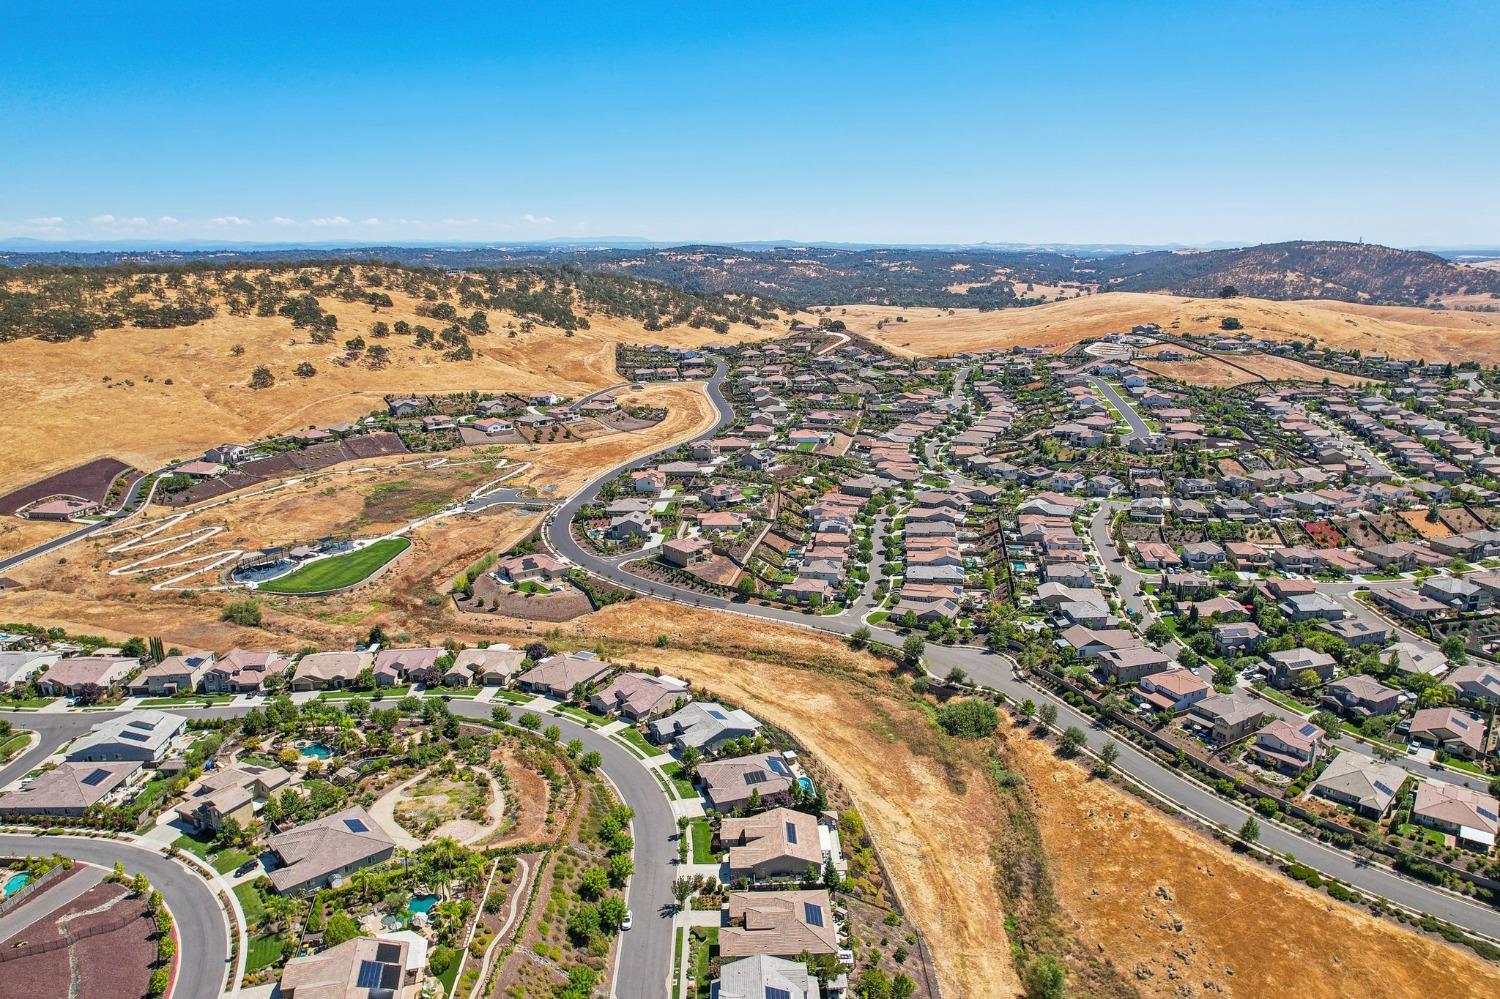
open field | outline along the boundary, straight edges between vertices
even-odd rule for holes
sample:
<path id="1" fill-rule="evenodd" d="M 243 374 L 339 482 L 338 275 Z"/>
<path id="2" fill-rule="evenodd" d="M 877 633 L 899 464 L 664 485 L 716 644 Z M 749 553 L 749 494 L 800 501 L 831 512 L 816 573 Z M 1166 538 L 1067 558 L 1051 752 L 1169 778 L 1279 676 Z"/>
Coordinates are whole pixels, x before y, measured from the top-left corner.
<path id="1" fill-rule="evenodd" d="M 1367 306 L 1331 301 L 1273 301 L 1257 299 L 1198 299 L 1139 293 L 1107 293 L 1027 308 L 991 311 L 851 305 L 833 308 L 829 318 L 843 319 L 850 328 L 904 355 L 939 355 L 1023 345 L 1059 351 L 1080 340 L 1129 329 L 1135 324 L 1154 322 L 1175 333 L 1210 333 L 1218 331 L 1221 319 L 1231 316 L 1241 319 L 1246 333 L 1279 339 L 1317 339 L 1320 344 L 1388 354 L 1494 363 L 1500 359 L 1500 314 L 1441 311 L 1410 307 Z M 889 320 L 882 331 L 874 328 L 881 319 Z M 907 321 L 895 324 L 898 315 Z"/>
<path id="2" fill-rule="evenodd" d="M 1169 361 L 1138 360 L 1134 362 L 1141 369 L 1198 386 L 1226 388 L 1262 380 L 1270 381 L 1293 380 L 1320 382 L 1325 378 L 1334 385 L 1359 385 L 1369 380 L 1342 372 L 1329 371 L 1292 359 L 1263 354 L 1237 355 L 1226 358 L 1210 355 L 1198 355 L 1196 359 Z"/>
<path id="3" fill-rule="evenodd" d="M 355 551 L 320 560 L 262 584 L 260 589 L 270 593 L 301 594 L 316 593 L 351 586 L 367 578 L 412 546 L 406 538 L 385 538 Z"/>
<path id="4" fill-rule="evenodd" d="M 0 485 L 9 489 L 106 453 L 146 469 L 193 456 L 216 444 L 353 419 L 380 406 L 383 395 L 466 390 L 531 392 L 542 387 L 574 396 L 615 382 L 614 348 L 618 342 L 684 345 L 730 342 L 774 336 L 780 325 L 733 327 L 726 335 L 682 326 L 648 332 L 639 322 L 600 315 L 590 316 L 590 328 L 569 332 L 540 325 L 511 334 L 501 329 L 515 318 L 499 310 L 490 311 L 491 334 L 473 339 L 471 361 L 447 361 L 442 354 L 414 346 L 411 337 L 392 335 L 378 342 L 389 349 L 389 363 L 377 370 L 362 362 L 345 363 L 344 339 L 368 332 L 374 321 L 421 323 L 415 299 L 392 288 L 393 307 L 373 314 L 368 306 L 335 302 L 341 325 L 335 343 L 319 345 L 284 317 L 233 316 L 223 309 L 213 318 L 183 329 L 103 329 L 92 339 L 54 343 L 30 338 L 0 343 L 0 392 L 7 400 L 7 433 L 0 443 Z M 263 364 L 274 372 L 275 385 L 258 390 L 247 387 L 253 368 Z M 308 379 L 295 376 L 292 370 L 306 361 L 318 372 Z"/>
<path id="5" fill-rule="evenodd" d="M 1206 839 L 1109 784 L 1090 779 L 1081 767 L 1060 764 L 1048 747 L 1014 731 L 1007 739 L 1026 776 L 1049 806 L 1040 810 L 1043 835 L 1054 858 L 1055 885 L 1065 905 L 1089 934 L 1105 942 L 1116 964 L 1128 972 L 1142 995 L 1197 996 L 1210 994 L 1249 997 L 1283 994 L 1292 981 L 1299 996 L 1446 997 L 1493 994 L 1500 989 L 1500 970 L 1469 952 L 1411 932 L 1326 897 Z"/>

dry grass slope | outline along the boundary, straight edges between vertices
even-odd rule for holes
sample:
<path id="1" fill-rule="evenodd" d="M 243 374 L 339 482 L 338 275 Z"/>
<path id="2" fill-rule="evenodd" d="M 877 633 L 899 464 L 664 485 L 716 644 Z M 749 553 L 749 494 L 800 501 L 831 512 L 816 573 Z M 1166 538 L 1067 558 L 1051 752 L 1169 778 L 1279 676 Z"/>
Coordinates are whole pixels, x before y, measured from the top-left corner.
<path id="1" fill-rule="evenodd" d="M 1281 302 L 1256 299 L 1193 299 L 1141 293 L 1108 293 L 1026 308 L 981 312 L 977 310 L 916 309 L 862 305 L 836 306 L 829 315 L 843 320 L 853 329 L 905 355 L 939 355 L 1020 345 L 1059 351 L 1080 340 L 1153 322 L 1176 332 L 1214 332 L 1224 317 L 1238 317 L 1249 334 L 1278 339 L 1317 339 L 1321 344 L 1396 355 L 1478 361 L 1488 364 L 1500 361 L 1500 314 L 1440 311 L 1409 307 L 1370 306 L 1330 301 Z M 881 319 L 889 320 L 881 331 L 874 328 Z M 893 322 L 898 315 L 907 319 L 904 323 Z"/>

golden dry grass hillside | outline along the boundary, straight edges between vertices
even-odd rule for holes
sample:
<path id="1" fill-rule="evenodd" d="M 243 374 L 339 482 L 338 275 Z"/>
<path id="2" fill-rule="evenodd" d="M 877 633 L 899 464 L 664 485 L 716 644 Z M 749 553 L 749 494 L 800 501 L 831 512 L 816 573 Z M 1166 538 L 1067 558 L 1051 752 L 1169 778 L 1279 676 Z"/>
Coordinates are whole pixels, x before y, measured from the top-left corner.
<path id="1" fill-rule="evenodd" d="M 1142 293 L 1107 293 L 1025 308 L 989 311 L 854 305 L 833 307 L 828 316 L 844 320 L 850 329 L 905 355 L 940 355 L 1021 345 L 1060 351 L 1082 339 L 1130 329 L 1134 324 L 1157 323 L 1165 330 L 1183 333 L 1215 333 L 1226 316 L 1239 318 L 1247 334 L 1285 340 L 1316 338 L 1320 344 L 1407 357 L 1500 363 L 1500 313 L 1441 311 L 1410 307 L 1360 305 L 1333 301 L 1273 301 L 1258 299 L 1194 299 Z"/>
<path id="2" fill-rule="evenodd" d="M 758 326 L 726 322 L 724 332 L 664 320 L 653 330 L 644 320 L 587 308 L 575 294 L 575 312 L 587 318 L 588 328 L 571 329 L 504 309 L 487 309 L 488 334 L 467 336 L 472 358 L 452 360 L 440 339 L 419 347 L 414 336 L 396 333 L 377 339 L 372 333 L 376 323 L 442 328 L 446 322 L 424 315 L 434 305 L 416 288 L 404 289 L 388 279 L 381 288 L 392 303 L 376 311 L 368 304 L 321 296 L 320 303 L 337 318 L 338 330 L 320 344 L 317 327 L 298 327 L 285 315 L 232 314 L 222 290 L 208 292 L 215 316 L 172 329 L 105 328 L 91 337 L 55 342 L 33 336 L 0 342 L 0 391 L 7 401 L 6 433 L 0 443 L 0 483 L 9 489 L 100 455 L 112 455 L 147 470 L 226 441 L 242 442 L 277 432 L 350 420 L 379 407 L 385 394 L 467 391 L 554 391 L 575 396 L 617 382 L 613 351 L 618 343 L 697 346 L 773 336 L 784 329 L 784 322 L 760 318 Z M 256 367 L 268 367 L 275 381 L 269 388 L 249 387 Z M 359 336 L 367 346 L 352 353 L 345 344 Z M 276 280 L 295 281 L 303 271 L 290 269 Z M 316 374 L 299 378 L 297 368 L 309 364 Z M 370 356 L 376 345 L 387 351 L 383 361 Z M 167 303 L 182 291 L 160 290 Z M 137 294 L 134 301 L 154 301 L 151 295 Z M 357 282 L 366 269 L 354 268 Z"/>

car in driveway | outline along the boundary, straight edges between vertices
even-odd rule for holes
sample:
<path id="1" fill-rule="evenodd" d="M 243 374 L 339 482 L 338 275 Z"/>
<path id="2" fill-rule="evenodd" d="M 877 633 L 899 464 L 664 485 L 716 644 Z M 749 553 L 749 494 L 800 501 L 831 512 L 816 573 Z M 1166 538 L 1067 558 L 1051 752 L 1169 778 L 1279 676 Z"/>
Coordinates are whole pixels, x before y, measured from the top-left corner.
<path id="1" fill-rule="evenodd" d="M 234 873 L 234 877 L 241 877 L 258 868 L 260 864 L 259 858 L 252 858 L 239 866 Z"/>

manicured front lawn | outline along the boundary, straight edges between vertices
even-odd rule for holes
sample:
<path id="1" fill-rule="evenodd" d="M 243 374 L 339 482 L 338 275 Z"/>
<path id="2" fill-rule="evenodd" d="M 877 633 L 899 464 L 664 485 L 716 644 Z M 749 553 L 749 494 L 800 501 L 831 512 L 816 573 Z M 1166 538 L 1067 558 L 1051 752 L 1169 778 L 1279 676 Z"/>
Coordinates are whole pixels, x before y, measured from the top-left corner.
<path id="1" fill-rule="evenodd" d="M 282 957 L 285 939 L 279 935 L 254 937 L 250 939 L 246 956 L 246 972 L 250 973 L 273 965 Z"/>
<path id="2" fill-rule="evenodd" d="M 252 854 L 245 850 L 238 848 L 228 848 L 219 853 L 211 862 L 212 866 L 221 874 L 230 873 L 252 858 Z"/>
<path id="3" fill-rule="evenodd" d="M 712 848 L 712 829 L 707 819 L 699 817 L 689 821 L 689 832 L 691 837 L 693 864 L 708 864 L 715 863 L 717 859 Z"/>
<path id="4" fill-rule="evenodd" d="M 504 689 L 500 689 L 497 693 L 497 697 L 511 703 L 521 704 L 528 703 L 535 699 L 536 695 L 523 692 Z"/>
<path id="5" fill-rule="evenodd" d="M 7 762 L 22 751 L 29 743 L 32 732 L 28 730 L 15 730 L 0 743 L 0 761 Z"/>
<path id="6" fill-rule="evenodd" d="M 651 744 L 639 730 L 633 727 L 627 727 L 615 733 L 617 737 L 624 740 L 649 757 L 664 755 L 666 750 Z"/>
<path id="7" fill-rule="evenodd" d="M 424 696 L 431 697 L 439 697 L 446 696 L 456 698 L 475 698 L 480 692 L 479 688 L 467 687 L 458 687 L 454 688 L 431 688 L 424 691 Z"/>
<path id="8" fill-rule="evenodd" d="M 34 710 L 46 707 L 52 704 L 57 698 L 45 697 L 12 699 L 7 698 L 0 702 L 0 709 L 7 710 Z"/>
<path id="9" fill-rule="evenodd" d="M 558 708 L 556 713 L 564 714 L 590 727 L 598 727 L 608 724 L 610 720 L 585 709 L 569 705 L 565 705 Z"/>
<path id="10" fill-rule="evenodd" d="M 234 695 L 226 694 L 199 694 L 178 696 L 148 698 L 141 701 L 140 706 L 179 706 L 208 703 L 213 704 L 222 704 L 232 701 Z"/>
<path id="11" fill-rule="evenodd" d="M 215 849 L 213 834 L 184 834 L 173 841 L 172 845 L 182 851 L 191 853 L 210 864 L 220 873 L 229 873 L 251 858 L 251 853 L 239 848 Z"/>
<path id="12" fill-rule="evenodd" d="M 1490 774 L 1477 765 L 1469 761 L 1454 757 L 1450 757 L 1443 761 L 1444 765 L 1470 773 L 1485 778 L 1489 778 Z"/>
<path id="13" fill-rule="evenodd" d="M 710 980 L 709 970 L 711 960 L 718 950 L 719 927 L 696 926 L 691 928 L 692 964 L 694 980 L 701 992 L 706 990 Z"/>
<path id="14" fill-rule="evenodd" d="M 411 541 L 405 538 L 387 538 L 357 550 L 310 563 L 286 575 L 260 584 L 259 589 L 266 592 L 292 594 L 316 593 L 352 585 L 365 579 L 410 547 Z"/>
<path id="15" fill-rule="evenodd" d="M 697 792 L 690 779 L 683 775 L 680 762 L 674 761 L 663 766 L 660 770 L 670 781 L 676 790 L 679 797 L 687 799 L 697 798 Z"/>
<path id="16" fill-rule="evenodd" d="M 235 887 L 234 891 L 244 912 L 245 918 L 248 926 L 253 927 L 259 924 L 265 917 L 265 907 L 263 898 L 252 882 L 246 882 Z"/>

